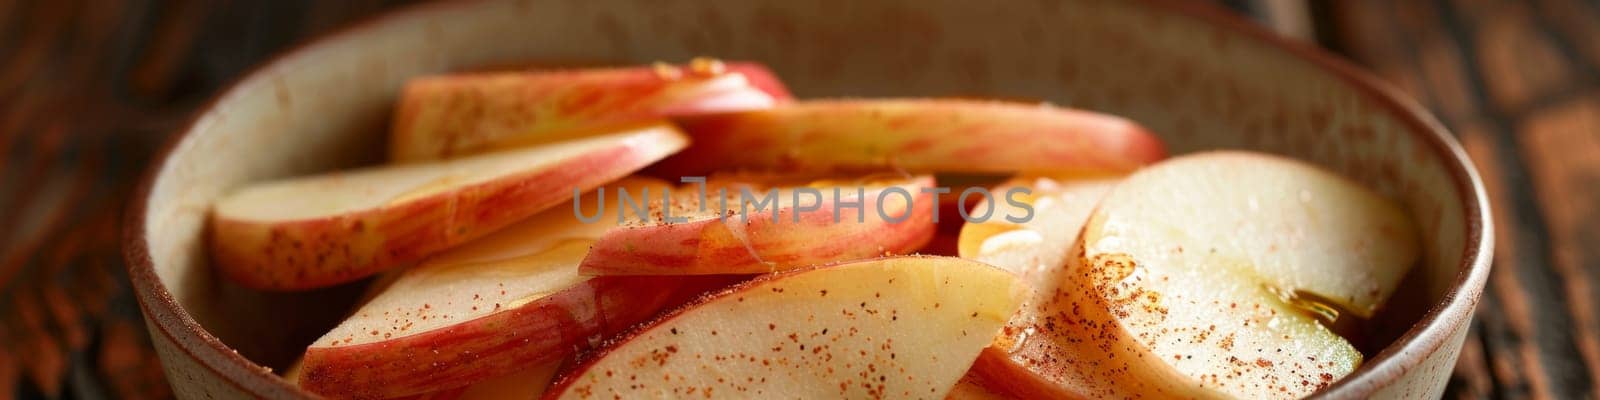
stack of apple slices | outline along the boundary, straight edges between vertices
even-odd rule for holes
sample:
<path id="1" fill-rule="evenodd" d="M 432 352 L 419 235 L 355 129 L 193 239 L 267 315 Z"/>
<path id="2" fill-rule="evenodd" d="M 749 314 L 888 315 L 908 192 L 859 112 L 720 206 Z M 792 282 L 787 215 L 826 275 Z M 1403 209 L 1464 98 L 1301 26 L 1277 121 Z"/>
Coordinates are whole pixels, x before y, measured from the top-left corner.
<path id="1" fill-rule="evenodd" d="M 1301 162 L 1254 153 L 1214 152 L 1178 157 L 1141 170 L 1118 181 L 1029 179 L 1010 184 L 1033 186 L 1035 219 L 1025 224 L 967 224 L 961 235 L 961 255 L 1008 269 L 1033 282 L 1034 294 L 975 364 L 973 372 L 1003 392 L 1025 398 L 1296 398 L 1311 394 L 1353 371 L 1364 356 L 1333 328 L 1336 321 L 1371 318 L 1418 259 L 1417 231 L 1396 205 L 1352 181 Z"/>
<path id="2" fill-rule="evenodd" d="M 759 64 L 697 59 L 687 65 L 449 75 L 413 79 L 401 93 L 390 135 L 390 165 L 254 184 L 231 192 L 213 206 L 209 244 L 220 275 L 256 290 L 303 290 L 368 281 L 368 293 L 346 319 L 312 344 L 286 377 L 310 392 L 332 398 L 405 399 L 712 397 L 883 398 L 1286 397 L 1308 394 L 1353 370 L 1362 355 L 1328 325 L 1377 313 L 1417 255 L 1414 229 L 1395 205 L 1347 180 L 1298 162 L 1245 153 L 1213 153 L 1168 160 L 1161 141 L 1123 118 L 1041 104 L 941 99 L 795 101 L 773 73 Z M 1018 175 L 988 190 L 992 199 L 960 202 L 933 177 L 938 174 Z M 986 221 L 938 220 L 968 206 L 985 209 Z"/>
<path id="3" fill-rule="evenodd" d="M 680 221 L 665 221 L 672 213 L 663 214 L 647 223 L 609 230 L 596 242 L 581 265 L 582 273 L 597 275 L 681 275 L 766 273 L 837 261 L 869 258 L 884 254 L 907 254 L 921 248 L 933 234 L 933 177 L 925 175 L 903 178 L 811 179 L 804 177 L 740 174 L 733 176 L 713 176 L 706 186 L 707 197 L 687 196 L 671 203 Z"/>
<path id="4" fill-rule="evenodd" d="M 679 304 L 701 292 L 729 283 L 729 279 L 686 278 L 598 277 L 580 276 L 576 267 L 592 242 L 612 224 L 583 224 L 574 221 L 569 210 L 557 209 L 541 213 L 482 239 L 448 250 L 402 271 L 351 316 L 309 347 L 303 360 L 301 384 L 323 393 L 382 398 L 434 390 L 443 382 L 474 382 L 532 365 L 559 362 L 570 348 L 587 344 L 589 337 L 613 334 L 650 317 L 664 307 Z M 654 179 L 626 178 L 612 187 L 639 190 L 667 185 Z"/>

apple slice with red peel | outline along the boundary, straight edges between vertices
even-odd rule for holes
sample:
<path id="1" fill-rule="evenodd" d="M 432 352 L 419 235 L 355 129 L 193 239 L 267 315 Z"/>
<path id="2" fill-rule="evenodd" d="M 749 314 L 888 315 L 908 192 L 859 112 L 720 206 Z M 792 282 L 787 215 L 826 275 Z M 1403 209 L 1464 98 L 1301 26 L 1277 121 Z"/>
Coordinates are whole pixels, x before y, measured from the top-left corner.
<path id="1" fill-rule="evenodd" d="M 540 398 L 552 382 L 561 366 L 561 362 L 549 362 L 508 375 L 492 379 L 469 386 L 454 400 L 535 400 Z"/>
<path id="2" fill-rule="evenodd" d="M 950 390 L 945 397 L 946 400 L 1000 400 L 1021 399 L 1002 392 L 992 389 L 995 384 L 988 382 L 984 378 L 970 369 Z"/>
<path id="3" fill-rule="evenodd" d="M 767 273 L 818 264 L 913 252 L 927 243 L 936 226 L 932 223 L 934 201 L 932 196 L 933 178 L 925 175 L 907 178 L 875 178 L 870 176 L 852 180 L 818 180 L 778 175 L 722 175 L 707 182 L 705 203 L 701 203 L 695 185 L 683 187 L 671 204 L 648 221 L 610 230 L 596 242 L 580 268 L 585 275 L 686 275 Z M 668 216 L 685 220 L 666 221 Z"/>
<path id="4" fill-rule="evenodd" d="M 1077 255 L 1072 257 L 1068 282 L 1077 288 L 1062 291 L 1065 309 L 1078 311 L 1065 326 L 1098 327 L 1080 338 L 1100 353 L 1077 353 L 1079 364 L 1096 363 L 1129 373 L 1101 381 L 1115 385 L 1166 382 L 1169 396 L 1196 397 L 1219 393 L 1238 398 L 1298 398 L 1317 391 L 1356 369 L 1363 355 L 1328 326 L 1343 317 L 1368 315 L 1380 308 L 1419 256 L 1417 229 L 1396 204 L 1343 177 L 1299 161 L 1256 153 L 1214 152 L 1179 157 L 1130 175 L 1105 197 L 1083 230 Z"/>
<path id="5" fill-rule="evenodd" d="M 247 287 L 269 290 L 311 289 L 352 281 L 469 241 L 572 198 L 574 191 L 584 191 L 624 176 L 687 146 L 686 138 L 669 124 L 658 124 L 633 131 L 433 163 L 377 167 L 255 184 L 230 193 L 215 204 L 210 223 L 211 258 L 223 275 Z"/>
<path id="6" fill-rule="evenodd" d="M 805 170 L 845 170 L 896 167 L 915 172 L 1035 172 L 1128 171 L 1164 158 L 1166 153 L 1162 142 L 1138 125 L 1121 117 L 1039 104 L 949 99 L 901 99 L 897 100 L 841 100 L 803 101 L 763 110 L 682 118 L 678 121 L 697 145 L 664 161 L 655 171 L 668 175 L 689 175 L 734 167 L 783 168 Z"/>
<path id="7" fill-rule="evenodd" d="M 728 62 L 724 64 L 727 72 L 740 74 L 747 80 L 749 84 L 774 99 L 776 104 L 781 105 L 794 101 L 794 96 L 777 74 L 763 64 L 755 62 Z M 695 68 L 691 64 L 691 69 Z"/>
<path id="8" fill-rule="evenodd" d="M 468 386 L 413 396 L 408 396 L 395 399 L 418 400 L 535 400 L 540 398 L 552 381 L 561 364 L 560 362 L 547 362 L 518 372 L 476 383 Z"/>
<path id="9" fill-rule="evenodd" d="M 1114 388 L 1098 388 L 1093 369 L 1077 368 L 1078 351 L 1086 351 L 1073 345 L 1080 340 L 1075 330 L 1063 328 L 1056 301 L 1059 290 L 1076 290 L 1062 285 L 1068 275 L 1066 264 L 1081 229 L 1104 195 L 1120 181 L 1120 177 L 1075 176 L 1071 177 L 1020 177 L 993 188 L 996 198 L 974 206 L 977 214 L 993 206 L 993 215 L 1027 217 L 1019 223 L 1001 217 L 965 224 L 960 234 L 959 255 L 1013 272 L 1031 285 L 1032 293 L 996 338 L 995 343 L 981 354 L 972 371 L 994 390 L 1023 398 L 1080 398 L 1129 396 L 1133 393 L 1117 393 Z"/>
<path id="10" fill-rule="evenodd" d="M 701 397 L 730 398 L 941 398 L 964 374 L 974 358 L 1017 307 L 1026 287 L 1008 272 L 960 258 L 912 256 L 851 262 L 764 276 L 704 298 L 615 339 L 559 378 L 545 399 Z"/>
<path id="11" fill-rule="evenodd" d="M 414 162 L 472 154 L 490 150 L 552 142 L 601 133 L 665 117 L 763 109 L 791 99 L 788 91 L 768 69 L 755 63 L 725 63 L 709 59 L 698 59 L 686 66 L 661 65 L 640 67 L 458 74 L 416 78 L 407 83 L 398 102 L 391 135 L 391 158 L 398 162 Z"/>
<path id="12" fill-rule="evenodd" d="M 416 395 L 396 397 L 390 400 L 493 400 L 516 399 L 532 400 L 540 398 L 554 378 L 562 363 L 561 361 L 543 363 L 506 375 L 465 386 Z M 285 380 L 298 386 L 302 362 L 298 360 L 283 374 Z"/>
<path id="13" fill-rule="evenodd" d="M 546 211 L 494 234 L 430 258 L 400 273 L 390 285 L 306 350 L 301 385 L 311 392 L 335 397 L 382 398 L 433 392 L 489 379 L 532 365 L 561 359 L 594 340 L 644 320 L 662 308 L 682 303 L 696 294 L 732 282 L 729 278 L 699 277 L 585 277 L 577 274 L 577 266 L 588 250 L 588 245 L 615 223 L 583 224 L 565 208 Z M 666 188 L 666 184 L 654 179 L 626 179 L 613 186 L 640 190 L 646 187 Z"/>

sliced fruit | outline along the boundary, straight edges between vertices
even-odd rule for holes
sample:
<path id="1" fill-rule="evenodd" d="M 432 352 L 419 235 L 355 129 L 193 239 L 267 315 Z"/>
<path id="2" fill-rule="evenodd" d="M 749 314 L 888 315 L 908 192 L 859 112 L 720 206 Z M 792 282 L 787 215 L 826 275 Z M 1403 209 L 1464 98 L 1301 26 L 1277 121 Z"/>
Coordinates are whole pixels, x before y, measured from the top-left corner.
<path id="1" fill-rule="evenodd" d="M 616 339 L 560 378 L 545 399 L 698 397 L 729 398 L 940 398 L 961 378 L 976 355 L 1018 306 L 1026 287 L 1005 271 L 967 260 L 942 257 L 900 257 L 846 263 L 765 276 L 705 298 Z"/>
<path id="2" fill-rule="evenodd" d="M 509 374 L 469 385 L 416 395 L 396 397 L 391 400 L 468 400 L 539 399 L 552 381 L 562 362 L 557 361 L 544 363 Z M 296 360 L 282 375 L 285 380 L 294 385 L 299 386 L 303 360 Z"/>
<path id="3" fill-rule="evenodd" d="M 417 400 L 532 400 L 540 398 L 553 379 L 561 364 L 560 362 L 547 362 L 518 372 L 476 383 L 465 387 L 417 396 Z"/>
<path id="4" fill-rule="evenodd" d="M 1008 270 L 1023 278 L 1033 290 L 1050 297 L 1066 275 L 1063 271 L 1070 250 L 1084 224 L 1103 196 L 1120 181 L 1120 177 L 1104 177 L 1059 179 L 1047 177 L 1026 177 L 1012 180 L 992 188 L 993 199 L 984 200 L 971 208 L 974 216 L 988 215 L 987 220 L 969 222 L 962 227 L 958 247 L 959 255 Z"/>
<path id="5" fill-rule="evenodd" d="M 1014 399 L 1016 398 L 989 388 L 990 383 L 985 381 L 984 378 L 970 371 L 964 376 L 953 386 L 945 397 L 946 400 L 997 400 Z"/>
<path id="6" fill-rule="evenodd" d="M 1240 259 L 1230 265 L 1290 294 L 1303 294 L 1318 297 L 1334 308 L 1361 317 L 1371 317 L 1393 292 L 1419 256 L 1418 232 L 1407 215 L 1395 203 L 1346 178 L 1299 161 L 1264 154 L 1240 152 L 1213 152 L 1188 156 L 1139 173 L 1139 184 L 1121 185 L 1100 212 L 1109 239 L 1174 227 L 1191 234 L 1190 241 L 1203 240 L 1207 256 L 1214 247 L 1219 257 Z M 1175 249 L 1182 242 L 1153 242 L 1142 243 L 1150 249 Z"/>
<path id="7" fill-rule="evenodd" d="M 934 203 L 931 193 L 923 190 L 935 184 L 930 176 L 903 178 L 863 178 L 851 180 L 818 180 L 768 175 L 717 176 L 707 183 L 705 204 L 698 196 L 698 188 L 692 185 L 679 189 L 677 198 L 648 222 L 610 230 L 596 242 L 581 266 L 585 275 L 681 275 L 767 273 L 823 263 L 908 253 L 927 243 L 936 226 L 931 222 Z M 666 221 L 668 215 L 685 219 L 677 222 Z"/>
<path id="8" fill-rule="evenodd" d="M 612 334 L 651 316 L 664 307 L 679 304 L 700 293 L 731 281 L 727 279 L 655 277 L 613 277 L 591 278 L 577 275 L 577 267 L 591 242 L 614 223 L 582 224 L 567 208 L 544 212 L 485 238 L 438 255 L 400 273 L 389 286 L 310 347 L 305 354 L 302 386 L 315 393 L 336 397 L 383 398 L 431 392 L 474 383 L 540 363 L 557 361 L 602 336 Z M 635 189 L 667 186 L 656 179 L 627 179 L 617 184 Z"/>
<path id="9" fill-rule="evenodd" d="M 686 175 L 733 167 L 760 167 L 810 170 L 869 169 L 896 167 L 915 172 L 999 172 L 1038 171 L 1045 172 L 1128 171 L 1166 157 L 1163 144 L 1138 124 L 1115 116 L 1045 105 L 989 101 L 941 99 L 909 99 L 901 100 L 841 100 L 796 102 L 766 110 L 682 118 L 679 123 L 696 140 L 696 146 L 663 162 L 657 171 L 669 175 Z"/>
<path id="10" fill-rule="evenodd" d="M 750 63 L 727 63 L 699 58 L 687 66 L 660 65 L 653 67 L 507 72 L 447 75 L 412 79 L 402 91 L 395 115 L 391 137 L 391 158 L 398 162 L 415 162 L 477 153 L 492 149 L 546 143 L 616 130 L 621 127 L 671 116 L 764 109 L 791 98 L 786 88 L 762 65 Z"/>
<path id="11" fill-rule="evenodd" d="M 1130 397 L 1134 392 L 1121 392 L 1099 384 L 1094 368 L 1080 368 L 1078 364 L 1098 357 L 1098 351 L 1075 346 L 1081 339 L 1083 331 L 1063 324 L 1057 291 L 1077 289 L 1061 285 L 1068 275 L 1067 260 L 1085 222 L 1103 197 L 1121 177 L 1074 177 L 1059 179 L 1044 177 L 1023 177 L 994 187 L 994 199 L 974 206 L 974 214 L 993 213 L 988 221 L 967 223 L 962 229 L 959 245 L 959 255 L 1011 271 L 1030 284 L 1032 293 L 973 367 L 973 373 L 998 390 L 1022 398 L 1063 398 Z M 1021 222 L 1007 221 L 1006 216 L 1015 217 Z M 1077 354 L 1084 351 L 1094 352 L 1088 355 Z"/>
<path id="12" fill-rule="evenodd" d="M 626 175 L 686 146 L 685 137 L 669 124 L 659 124 L 634 131 L 434 163 L 378 167 L 256 184 L 239 190 L 217 201 L 211 217 L 211 258 L 225 276 L 247 287 L 271 290 L 308 289 L 352 281 L 437 252 L 484 235 L 571 198 L 574 192 L 588 190 Z"/>
<path id="13" fill-rule="evenodd" d="M 1177 158 L 1131 175 L 1103 200 L 1082 233 L 1079 257 L 1073 258 L 1069 281 L 1080 288 L 1062 291 L 1069 310 L 1079 310 L 1067 325 L 1097 327 L 1084 337 L 1107 356 L 1102 362 L 1144 375 L 1106 382 L 1152 382 L 1153 376 L 1167 376 L 1163 382 L 1178 382 L 1188 388 L 1166 394 L 1186 396 L 1218 392 L 1241 398 L 1299 398 L 1326 386 L 1355 369 L 1363 357 L 1349 342 L 1323 324 L 1349 315 L 1368 315 L 1382 304 L 1417 258 L 1417 230 L 1396 205 L 1350 180 L 1301 162 L 1260 154 L 1218 151 Z"/>
<path id="14" fill-rule="evenodd" d="M 1064 323 L 1071 320 L 1069 310 L 1061 309 L 1059 290 L 1077 290 L 1061 284 L 1067 277 L 1067 259 L 1085 222 L 1103 197 L 1121 179 L 1116 177 L 1077 177 L 1060 179 L 1041 177 L 1019 178 L 995 188 L 996 200 L 973 207 L 980 211 L 993 205 L 995 215 L 1029 217 L 1019 223 L 997 217 L 981 223 L 970 223 L 963 227 L 959 248 L 961 256 L 981 261 L 1013 272 L 1030 284 L 1033 292 L 990 347 L 981 354 L 972 371 L 994 390 L 1022 398 L 1100 398 L 1133 397 L 1142 392 L 1137 386 L 1119 387 L 1101 384 L 1115 370 L 1096 368 L 1103 351 L 1079 345 L 1088 332 L 1082 327 Z M 1011 192 L 1026 188 L 1026 192 Z"/>

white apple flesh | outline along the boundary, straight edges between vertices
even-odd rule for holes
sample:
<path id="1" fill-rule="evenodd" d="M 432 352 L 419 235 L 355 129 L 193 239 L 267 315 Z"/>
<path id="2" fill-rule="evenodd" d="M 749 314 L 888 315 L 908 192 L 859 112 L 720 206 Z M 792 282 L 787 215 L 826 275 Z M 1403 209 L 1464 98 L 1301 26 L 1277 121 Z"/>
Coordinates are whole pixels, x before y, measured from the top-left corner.
<path id="1" fill-rule="evenodd" d="M 540 398 L 563 363 L 558 361 L 542 363 L 513 373 L 465 386 L 421 394 L 391 398 L 390 400 L 531 400 Z M 302 361 L 298 360 L 283 372 L 283 378 L 290 383 L 299 386 Z"/>
<path id="2" fill-rule="evenodd" d="M 1214 249 L 1218 257 L 1237 259 L 1228 265 L 1289 293 L 1304 292 L 1314 294 L 1359 317 L 1371 317 L 1391 295 L 1419 256 L 1418 232 L 1407 215 L 1396 204 L 1356 182 L 1304 162 L 1264 154 L 1240 152 L 1213 152 L 1186 156 L 1143 171 L 1118 188 L 1099 211 L 1099 230 L 1106 236 L 1096 239 L 1093 245 L 1172 251 L 1168 257 L 1208 258 Z M 1154 235 L 1160 231 L 1188 233 L 1188 238 Z M 1184 247 L 1192 243 L 1204 246 L 1196 249 Z"/>
<path id="3" fill-rule="evenodd" d="M 1025 293 L 1025 286 L 1007 272 L 968 260 L 940 257 L 899 257 L 853 262 L 769 275 L 707 297 L 612 341 L 558 380 L 545 399 L 700 397 L 721 398 L 942 398 L 964 374 L 972 361 L 1014 311 Z"/>
<path id="4" fill-rule="evenodd" d="M 1392 202 L 1354 182 L 1303 162 L 1254 153 L 1216 152 L 1178 157 L 1131 175 L 1108 194 L 1084 228 L 1078 255 L 1071 260 L 1069 283 L 1079 289 L 1063 291 L 1067 310 L 1077 310 L 1063 324 L 1091 328 L 1081 340 L 1102 350 L 1103 360 L 1079 360 L 1079 364 L 1098 363 L 1101 371 L 1129 370 L 1137 373 L 1103 377 L 1106 382 L 1187 397 L 1206 397 L 1222 394 L 1244 398 L 1296 398 L 1313 393 L 1356 369 L 1363 357 L 1347 340 L 1323 325 L 1345 313 L 1366 317 L 1380 308 L 1418 257 L 1418 233 L 1406 215 Z"/>

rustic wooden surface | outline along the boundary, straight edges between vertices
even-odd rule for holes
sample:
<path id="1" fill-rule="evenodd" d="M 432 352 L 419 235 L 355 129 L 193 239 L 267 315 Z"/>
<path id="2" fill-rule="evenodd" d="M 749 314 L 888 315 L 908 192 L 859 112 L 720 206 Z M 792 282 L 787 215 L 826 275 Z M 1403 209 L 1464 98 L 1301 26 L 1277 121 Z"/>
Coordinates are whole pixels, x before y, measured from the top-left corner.
<path id="1" fill-rule="evenodd" d="M 1580 0 L 1499 1 L 1495 0 L 1382 1 L 1373 0 L 1328 4 L 1326 42 L 1363 63 L 1428 106 L 1456 133 L 1482 172 L 1493 204 L 1498 246 L 1493 273 L 1451 385 L 1451 396 L 1462 398 L 1595 398 L 1600 391 L 1600 313 L 1600 299 L 1594 291 L 1600 287 L 1600 2 Z"/>
<path id="2" fill-rule="evenodd" d="M 0 227 L 0 339 L 0 398 L 164 398 L 170 395 L 127 287 L 119 249 L 121 215 L 131 189 L 153 152 L 196 106 L 251 66 L 305 38 L 392 6 L 393 1 L 0 0 Z M 1431 108 L 1458 134 L 1482 170 L 1494 202 L 1499 243 L 1494 274 L 1447 396 L 1462 398 L 1593 398 L 1600 392 L 1600 313 L 1596 287 L 1600 287 L 1600 0 L 1357 0 L 1312 2 L 1317 40 L 1389 79 Z M 1221 0 L 1225 4 L 1267 15 L 1281 14 L 1266 1 Z M 1275 24 L 1304 32 L 1304 23 Z"/>

